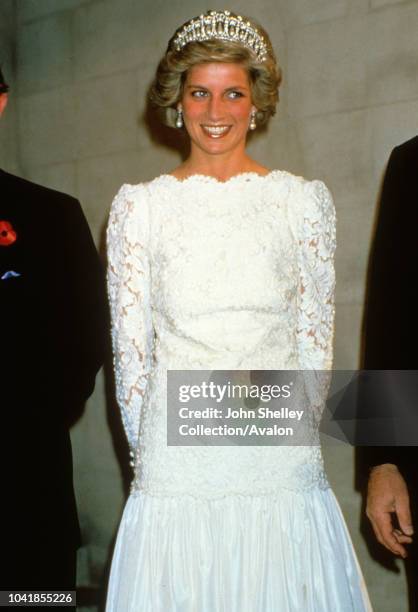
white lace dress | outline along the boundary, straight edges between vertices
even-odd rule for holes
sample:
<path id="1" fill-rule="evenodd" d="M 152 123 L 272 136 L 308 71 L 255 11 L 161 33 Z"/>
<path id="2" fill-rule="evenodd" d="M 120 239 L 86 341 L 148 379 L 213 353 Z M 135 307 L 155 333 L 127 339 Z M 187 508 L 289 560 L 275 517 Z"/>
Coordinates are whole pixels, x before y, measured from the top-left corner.
<path id="1" fill-rule="evenodd" d="M 372 610 L 342 514 L 325 476 L 317 432 L 313 427 L 314 444 L 302 446 L 167 446 L 166 369 L 228 370 L 322 370 L 331 368 L 334 309 L 334 282 L 335 214 L 330 194 L 323 182 L 305 180 L 280 170 L 263 177 L 253 173 L 240 174 L 224 183 L 198 174 L 182 181 L 165 174 L 148 183 L 122 186 L 113 203 L 108 228 L 108 287 L 111 309 L 117 397 L 130 447 L 135 476 L 118 533 L 108 591 L 107 612 L 359 612 Z M 312 423 L 317 423 L 323 400 L 320 393 L 311 399 Z"/>

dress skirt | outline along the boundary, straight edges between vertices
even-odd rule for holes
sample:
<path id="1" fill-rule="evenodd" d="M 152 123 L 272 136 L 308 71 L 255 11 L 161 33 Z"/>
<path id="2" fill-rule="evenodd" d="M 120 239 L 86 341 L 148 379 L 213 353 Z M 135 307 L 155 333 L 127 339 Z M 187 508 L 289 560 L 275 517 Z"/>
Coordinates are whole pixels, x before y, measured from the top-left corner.
<path id="1" fill-rule="evenodd" d="M 170 497 L 154 496 L 138 491 L 133 492 L 127 501 L 119 531 L 113 558 L 106 612 L 363 612 L 372 610 L 362 576 L 339 505 L 331 489 L 315 487 L 305 492 L 284 490 L 275 496 L 228 495 L 218 499 L 203 499 L 187 495 Z"/>

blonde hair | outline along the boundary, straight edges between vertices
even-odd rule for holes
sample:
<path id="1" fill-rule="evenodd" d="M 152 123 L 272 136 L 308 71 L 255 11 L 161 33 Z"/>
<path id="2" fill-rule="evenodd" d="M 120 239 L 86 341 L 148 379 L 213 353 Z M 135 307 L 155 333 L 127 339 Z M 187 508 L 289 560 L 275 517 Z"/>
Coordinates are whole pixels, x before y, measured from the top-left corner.
<path id="1" fill-rule="evenodd" d="M 252 51 L 239 42 L 216 39 L 189 42 L 179 50 L 175 50 L 171 44 L 174 37 L 170 40 L 167 50 L 159 64 L 150 91 L 150 101 L 158 109 L 163 117 L 164 122 L 173 127 L 175 126 L 176 107 L 183 94 L 183 88 L 187 73 L 190 68 L 199 64 L 218 62 L 225 63 L 238 63 L 248 70 L 252 101 L 257 109 L 257 125 L 266 123 L 271 116 L 275 114 L 277 104 L 279 99 L 278 90 L 281 80 L 281 70 L 277 63 L 269 38 L 264 29 L 257 25 L 257 29 L 267 42 L 269 51 L 265 60 L 261 63 Z"/>

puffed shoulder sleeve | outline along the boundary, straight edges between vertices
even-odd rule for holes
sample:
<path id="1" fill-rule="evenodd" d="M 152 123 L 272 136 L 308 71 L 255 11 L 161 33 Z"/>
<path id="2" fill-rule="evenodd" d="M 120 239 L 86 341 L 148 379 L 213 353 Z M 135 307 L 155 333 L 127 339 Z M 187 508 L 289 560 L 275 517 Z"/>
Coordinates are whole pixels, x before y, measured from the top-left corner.
<path id="1" fill-rule="evenodd" d="M 149 223 L 146 192 L 141 186 L 123 185 L 112 203 L 107 230 L 107 252 L 108 256 L 107 283 L 111 317 L 112 342 L 115 374 L 116 395 L 132 457 L 137 446 L 141 411 L 146 395 L 148 380 L 152 364 L 154 333 L 152 322 L 150 292 L 150 272 L 148 248 L 149 242 Z"/>
<path id="2" fill-rule="evenodd" d="M 304 187 L 303 210 L 300 228 L 300 263 L 301 285 L 299 300 L 299 319 L 297 332 L 301 369 L 321 371 L 331 369 L 333 356 L 335 270 L 334 269 L 334 255 L 336 244 L 336 217 L 332 196 L 323 182 L 317 180 L 306 183 Z"/>

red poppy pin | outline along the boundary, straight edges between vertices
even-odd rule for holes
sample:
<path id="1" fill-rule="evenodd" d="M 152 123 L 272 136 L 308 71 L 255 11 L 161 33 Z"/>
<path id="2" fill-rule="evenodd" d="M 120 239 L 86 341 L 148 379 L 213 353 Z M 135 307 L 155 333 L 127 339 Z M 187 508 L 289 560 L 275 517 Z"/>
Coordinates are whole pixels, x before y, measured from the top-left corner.
<path id="1" fill-rule="evenodd" d="M 16 232 L 13 228 L 12 224 L 4 220 L 0 220 L 0 246 L 9 246 L 15 242 L 17 238 Z"/>

